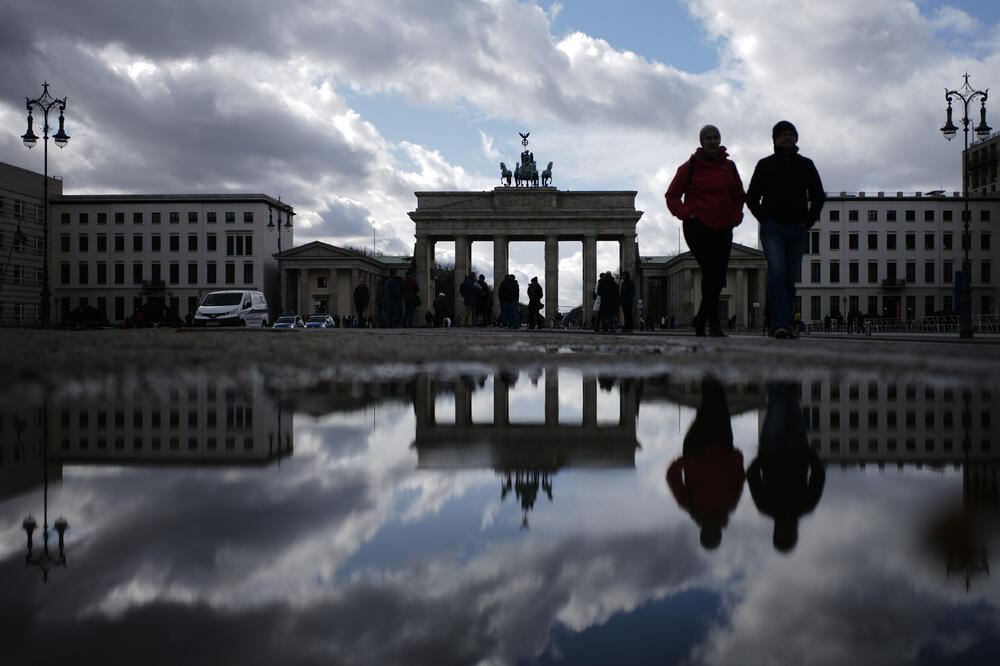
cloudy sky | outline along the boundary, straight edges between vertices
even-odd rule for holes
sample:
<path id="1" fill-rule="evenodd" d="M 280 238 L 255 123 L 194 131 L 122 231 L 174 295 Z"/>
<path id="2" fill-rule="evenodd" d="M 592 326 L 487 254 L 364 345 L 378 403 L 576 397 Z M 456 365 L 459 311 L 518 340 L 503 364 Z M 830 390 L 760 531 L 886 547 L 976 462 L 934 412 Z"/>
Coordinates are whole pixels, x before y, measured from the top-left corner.
<path id="1" fill-rule="evenodd" d="M 579 0 L 528 2 L 509 0 L 173 0 L 60 2 L 56 0 L 11 0 L 0 28 L 0 161 L 41 171 L 41 154 L 23 148 L 24 97 L 38 95 L 47 79 L 55 96 L 68 96 L 69 147 L 53 155 L 50 172 L 65 179 L 66 193 L 264 192 L 290 202 L 297 209 L 296 243 L 318 239 L 394 253 L 412 252 L 414 190 L 489 190 L 499 182 L 499 161 L 517 162 L 521 132 L 528 132 L 536 161 L 555 163 L 553 185 L 563 189 L 636 189 L 637 207 L 646 212 L 638 227 L 642 255 L 669 254 L 679 249 L 678 222 L 667 213 L 662 195 L 674 172 L 696 146 L 697 129 L 706 122 L 717 124 L 746 181 L 758 159 L 770 151 L 770 126 L 783 117 L 798 125 L 802 152 L 815 160 L 828 191 L 959 189 L 960 147 L 941 138 L 945 89 L 959 87 L 967 70 L 977 88 L 990 88 L 1000 59 L 1000 4 L 987 0 L 842 0 L 835 3 L 798 0 Z M 541 272 L 541 250 L 516 244 L 511 251 L 513 268 L 524 277 Z M 579 243 L 560 245 L 562 268 L 579 266 Z M 561 279 L 560 304 L 579 301 L 579 282 Z M 750 219 L 737 230 L 737 241 L 756 246 L 756 224 Z M 610 245 L 599 250 L 599 269 L 616 268 L 617 254 Z M 490 243 L 474 247 L 474 262 L 489 270 Z M 440 244 L 439 259 L 449 260 L 451 244 Z"/>

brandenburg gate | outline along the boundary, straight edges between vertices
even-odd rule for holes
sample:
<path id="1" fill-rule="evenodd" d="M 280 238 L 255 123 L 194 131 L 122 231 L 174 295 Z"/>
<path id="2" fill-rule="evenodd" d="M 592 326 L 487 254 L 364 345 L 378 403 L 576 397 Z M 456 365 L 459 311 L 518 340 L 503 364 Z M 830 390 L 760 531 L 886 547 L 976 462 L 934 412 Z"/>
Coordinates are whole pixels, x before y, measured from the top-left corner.
<path id="1" fill-rule="evenodd" d="M 544 241 L 545 275 L 544 279 L 545 319 L 551 322 L 558 308 L 558 242 L 563 241 L 580 241 L 583 245 L 582 301 L 585 322 L 590 319 L 597 276 L 597 241 L 618 241 L 620 270 L 636 275 L 638 256 L 635 227 L 643 213 L 635 209 L 636 191 L 564 191 L 551 187 L 519 187 L 501 186 L 485 192 L 416 192 L 417 208 L 408 214 L 415 224 L 415 251 L 416 279 L 421 286 L 434 284 L 432 274 L 435 246 L 438 241 L 455 241 L 455 283 L 456 307 L 461 308 L 459 286 L 471 268 L 472 243 L 476 241 L 493 241 L 494 295 L 500 280 L 508 273 L 508 244 L 512 241 Z M 425 289 L 427 295 L 417 313 L 419 321 L 430 304 L 432 289 Z"/>

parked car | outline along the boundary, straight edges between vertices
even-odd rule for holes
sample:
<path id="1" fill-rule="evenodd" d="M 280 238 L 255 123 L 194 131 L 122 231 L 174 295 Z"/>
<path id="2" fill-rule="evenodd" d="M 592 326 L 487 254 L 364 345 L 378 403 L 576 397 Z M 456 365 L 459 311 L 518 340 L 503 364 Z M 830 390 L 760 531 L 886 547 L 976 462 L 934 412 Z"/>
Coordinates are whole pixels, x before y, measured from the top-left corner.
<path id="1" fill-rule="evenodd" d="M 300 315 L 281 315 L 274 323 L 272 328 L 277 329 L 305 328 L 305 323 Z"/>
<path id="2" fill-rule="evenodd" d="M 307 319 L 305 325 L 306 328 L 320 328 L 324 329 L 331 328 L 336 328 L 336 324 L 332 317 L 328 314 L 313 314 Z"/>
<path id="3" fill-rule="evenodd" d="M 264 294 L 258 291 L 242 290 L 228 290 L 208 293 L 194 314 L 192 325 L 199 327 L 237 326 L 266 328 L 268 324 L 268 306 Z"/>

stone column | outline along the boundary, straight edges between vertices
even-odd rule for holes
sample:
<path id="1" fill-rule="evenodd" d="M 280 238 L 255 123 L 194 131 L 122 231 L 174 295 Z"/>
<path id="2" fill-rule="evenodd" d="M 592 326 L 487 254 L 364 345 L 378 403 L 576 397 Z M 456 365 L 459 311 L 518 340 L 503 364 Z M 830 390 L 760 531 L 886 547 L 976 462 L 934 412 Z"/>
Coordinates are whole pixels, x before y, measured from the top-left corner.
<path id="1" fill-rule="evenodd" d="M 465 308 L 463 298 L 460 292 L 460 288 L 463 281 L 470 270 L 471 256 L 471 245 L 467 235 L 455 236 L 455 255 L 454 294 L 455 302 L 454 309 L 456 324 L 460 323 L 464 324 L 464 316 Z"/>
<path id="2" fill-rule="evenodd" d="M 508 253 L 508 241 L 505 235 L 499 234 L 493 236 L 493 267 L 494 271 L 492 300 L 493 306 L 493 315 L 495 319 L 499 311 L 498 290 L 501 281 L 508 272 L 508 262 L 509 258 Z"/>
<path id="3" fill-rule="evenodd" d="M 634 234 L 625 234 L 619 242 L 619 250 L 620 272 L 629 272 L 631 278 L 634 284 L 638 280 L 637 259 L 637 249 L 636 238 Z M 638 293 L 633 300 L 632 307 L 632 318 L 635 326 L 639 326 L 638 320 L 637 305 Z"/>
<path id="4" fill-rule="evenodd" d="M 596 244 L 596 235 L 586 235 L 583 241 L 583 285 L 582 289 L 583 307 L 583 327 L 589 327 L 594 301 L 593 294 L 596 284 L 597 277 Z"/>
<path id="5" fill-rule="evenodd" d="M 434 425 L 435 421 L 434 406 L 434 393 L 430 378 L 427 374 L 416 377 L 415 386 L 415 392 L 414 407 L 417 433 L 420 433 L 424 430 Z"/>
<path id="6" fill-rule="evenodd" d="M 494 410 L 493 422 L 495 427 L 505 427 L 509 426 L 509 399 L 508 386 L 501 380 L 499 372 L 493 374 Z"/>
<path id="7" fill-rule="evenodd" d="M 733 290 L 733 310 L 730 314 L 730 316 L 736 315 L 737 326 L 744 326 L 748 318 L 746 312 L 746 299 L 745 268 L 741 266 L 734 271 L 735 280 L 736 284 Z"/>
<path id="8" fill-rule="evenodd" d="M 559 260 L 558 249 L 558 237 L 554 235 L 547 235 L 545 241 L 544 259 L 545 265 L 545 318 L 549 325 L 553 323 L 558 310 L 558 264 Z"/>
<path id="9" fill-rule="evenodd" d="M 597 382 L 596 377 L 589 377 L 585 376 L 583 379 L 583 427 L 592 431 L 596 429 L 597 417 L 596 413 L 597 391 Z"/>
<path id="10" fill-rule="evenodd" d="M 294 311 L 296 314 L 303 314 L 308 312 L 308 304 L 310 299 L 309 278 L 309 269 L 304 267 L 299 272 L 297 306 Z"/>
<path id="11" fill-rule="evenodd" d="M 554 367 L 550 367 L 545 369 L 545 425 L 548 427 L 557 427 L 559 422 L 558 370 Z"/>
<path id="12" fill-rule="evenodd" d="M 343 307 L 342 307 L 345 297 L 341 284 L 340 273 L 337 269 L 332 269 L 328 271 L 327 286 L 328 312 L 332 315 L 338 316 L 342 314 Z M 312 299 L 310 300 L 309 308 L 311 313 L 313 308 Z"/>
<path id="13" fill-rule="evenodd" d="M 433 276 L 434 248 L 435 244 L 433 240 L 429 240 L 426 235 L 419 235 L 414 246 L 414 257 L 416 266 L 415 277 L 420 289 L 418 293 L 422 303 L 416 307 L 414 314 L 414 326 L 422 326 L 425 321 L 425 313 L 431 309 L 436 293 Z"/>
<path id="14" fill-rule="evenodd" d="M 472 422 L 471 390 L 463 379 L 459 378 L 454 382 L 455 402 L 455 423 L 458 428 L 466 430 L 471 426 Z"/>

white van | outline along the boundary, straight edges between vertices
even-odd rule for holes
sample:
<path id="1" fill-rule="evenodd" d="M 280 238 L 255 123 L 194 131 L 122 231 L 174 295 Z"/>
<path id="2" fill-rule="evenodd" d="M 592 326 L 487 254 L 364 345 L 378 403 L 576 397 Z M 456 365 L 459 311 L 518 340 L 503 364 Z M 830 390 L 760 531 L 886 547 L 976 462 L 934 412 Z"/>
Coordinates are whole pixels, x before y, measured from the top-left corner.
<path id="1" fill-rule="evenodd" d="M 193 322 L 196 327 L 240 326 L 245 327 L 268 327 L 268 307 L 264 293 L 257 291 L 239 290 L 213 291 L 206 296 L 196 311 Z"/>

